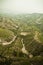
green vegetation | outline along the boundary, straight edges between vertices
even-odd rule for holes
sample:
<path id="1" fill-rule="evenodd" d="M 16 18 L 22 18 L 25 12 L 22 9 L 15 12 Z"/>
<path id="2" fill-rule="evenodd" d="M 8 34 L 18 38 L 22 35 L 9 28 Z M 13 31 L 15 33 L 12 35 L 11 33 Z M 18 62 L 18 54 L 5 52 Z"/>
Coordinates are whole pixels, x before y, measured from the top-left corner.
<path id="1" fill-rule="evenodd" d="M 2 15 L 4 14 L 0 15 L 0 65 L 43 65 L 43 14 L 33 13 L 35 14 L 22 14 L 18 15 L 20 14 L 16 15 L 11 15 L 13 16 L 7 15 Z M 28 54 L 23 53 L 22 49 L 23 47 L 23 43 L 25 48 L 28 52 Z M 4 43 L 8 42 L 7 43 L 11 42 L 11 44 L 5 45 L 1 44 L 3 43 L 6 42 Z M 14 37 L 14 36 L 16 36 L 15 40 Z M 12 41 L 13 38 L 13 43 Z M 31 56 L 32 54 L 32 58 Z"/>
<path id="2" fill-rule="evenodd" d="M 43 43 L 43 33 L 40 33 L 39 38 L 42 43 Z"/>
<path id="3" fill-rule="evenodd" d="M 7 41 L 13 40 L 12 39 L 14 35 L 15 34 L 11 31 L 7 29 L 0 28 L 0 39 Z"/>

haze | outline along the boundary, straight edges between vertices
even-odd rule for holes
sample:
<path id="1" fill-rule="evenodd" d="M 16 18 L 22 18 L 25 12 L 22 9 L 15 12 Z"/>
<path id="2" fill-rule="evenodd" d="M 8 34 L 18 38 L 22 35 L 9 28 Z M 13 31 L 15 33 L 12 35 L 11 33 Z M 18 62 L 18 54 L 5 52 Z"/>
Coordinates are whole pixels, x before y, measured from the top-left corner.
<path id="1" fill-rule="evenodd" d="M 43 13 L 43 0 L 4 0 L 0 1 L 0 10 L 1 12 L 10 13 L 15 13 L 13 14 L 17 13 L 15 14 L 22 13 Z"/>

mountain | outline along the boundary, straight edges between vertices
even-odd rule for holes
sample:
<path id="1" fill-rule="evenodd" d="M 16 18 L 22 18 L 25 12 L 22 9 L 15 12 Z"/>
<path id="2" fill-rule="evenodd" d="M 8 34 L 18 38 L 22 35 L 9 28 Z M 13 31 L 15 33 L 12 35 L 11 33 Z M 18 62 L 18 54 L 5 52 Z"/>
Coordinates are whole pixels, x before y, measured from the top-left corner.
<path id="1" fill-rule="evenodd" d="M 42 65 L 43 64 L 42 60 L 43 62 L 43 14 L 35 13 L 31 14 L 23 14 L 13 15 L 9 14 L 11 15 L 5 14 L 0 14 L 0 64 L 4 65 L 2 64 L 7 65 L 29 65 L 27 64 L 32 65 L 30 64 L 36 65 L 37 64 L 38 65 Z M 40 64 L 39 63 L 40 61 Z"/>

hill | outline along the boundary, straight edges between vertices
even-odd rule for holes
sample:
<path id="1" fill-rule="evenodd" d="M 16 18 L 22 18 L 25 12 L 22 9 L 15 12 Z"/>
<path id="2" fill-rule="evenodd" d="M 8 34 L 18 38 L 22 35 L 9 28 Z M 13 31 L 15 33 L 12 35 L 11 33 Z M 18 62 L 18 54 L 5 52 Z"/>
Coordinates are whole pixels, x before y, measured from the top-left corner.
<path id="1" fill-rule="evenodd" d="M 0 64 L 4 65 L 2 64 L 7 65 L 29 65 L 27 64 L 31 65 L 33 64 L 34 65 L 43 65 L 43 61 L 42 63 L 43 59 L 43 14 L 34 13 L 32 14 L 25 14 L 11 15 L 0 14 Z"/>

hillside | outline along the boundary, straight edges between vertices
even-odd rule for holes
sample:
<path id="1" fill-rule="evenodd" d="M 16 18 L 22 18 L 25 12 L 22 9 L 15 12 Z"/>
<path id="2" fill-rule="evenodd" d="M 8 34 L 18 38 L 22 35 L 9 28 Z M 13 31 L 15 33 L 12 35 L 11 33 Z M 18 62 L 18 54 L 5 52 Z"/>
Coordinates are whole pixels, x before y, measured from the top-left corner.
<path id="1" fill-rule="evenodd" d="M 11 15 L 0 14 L 0 64 L 3 65 L 4 64 L 5 65 L 43 65 L 43 61 L 42 63 L 43 59 L 43 14 L 34 13 L 32 14 L 21 14 L 15 15 L 9 16 Z M 40 64 L 39 63 L 40 61 Z"/>

